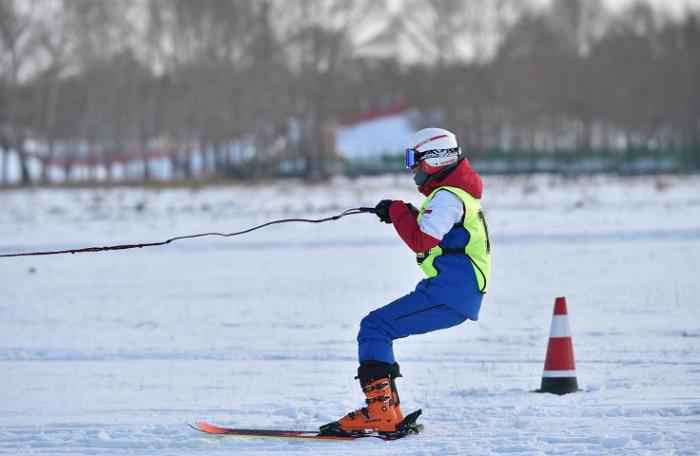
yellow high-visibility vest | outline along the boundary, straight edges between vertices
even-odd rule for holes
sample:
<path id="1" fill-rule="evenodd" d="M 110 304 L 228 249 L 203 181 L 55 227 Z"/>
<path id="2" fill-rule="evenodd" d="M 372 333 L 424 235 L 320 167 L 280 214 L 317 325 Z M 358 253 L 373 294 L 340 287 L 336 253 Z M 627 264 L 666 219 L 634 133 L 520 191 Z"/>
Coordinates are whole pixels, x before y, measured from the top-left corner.
<path id="1" fill-rule="evenodd" d="M 487 225 L 479 200 L 460 188 L 445 186 L 436 189 L 428 196 L 421 206 L 418 217 L 419 223 L 426 209 L 438 191 L 443 190 L 449 191 L 455 195 L 462 201 L 464 208 L 464 215 L 462 221 L 462 225 L 469 235 L 469 240 L 465 247 L 456 251 L 438 245 L 426 252 L 422 252 L 417 255 L 417 260 L 421 268 L 428 278 L 432 278 L 438 276 L 438 271 L 434 266 L 435 259 L 443 254 L 454 253 L 464 253 L 468 258 L 473 266 L 479 289 L 482 293 L 486 293 L 491 271 L 490 243 Z"/>

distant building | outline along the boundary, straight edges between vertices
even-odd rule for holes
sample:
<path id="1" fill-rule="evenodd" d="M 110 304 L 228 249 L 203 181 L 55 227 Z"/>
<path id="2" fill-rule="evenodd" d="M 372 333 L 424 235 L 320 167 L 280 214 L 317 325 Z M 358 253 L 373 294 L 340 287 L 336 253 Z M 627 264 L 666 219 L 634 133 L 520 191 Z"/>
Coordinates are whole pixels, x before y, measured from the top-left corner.
<path id="1" fill-rule="evenodd" d="M 406 147 L 406 141 L 414 131 L 414 125 L 418 112 L 402 103 L 384 109 L 365 113 L 351 118 L 342 120 L 338 123 L 336 135 L 336 149 L 339 156 L 349 161 L 378 161 L 388 155 L 400 155 Z"/>

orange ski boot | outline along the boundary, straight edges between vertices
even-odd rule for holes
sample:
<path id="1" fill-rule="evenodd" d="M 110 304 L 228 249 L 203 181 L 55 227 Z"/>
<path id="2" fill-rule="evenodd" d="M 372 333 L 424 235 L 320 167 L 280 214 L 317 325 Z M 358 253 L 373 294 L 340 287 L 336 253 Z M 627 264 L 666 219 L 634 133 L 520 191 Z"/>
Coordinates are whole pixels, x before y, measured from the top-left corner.
<path id="1" fill-rule="evenodd" d="M 363 363 L 358 370 L 358 376 L 364 393 L 366 397 L 366 406 L 349 413 L 339 420 L 320 427 L 321 434 L 348 434 L 368 432 L 393 433 L 397 431 L 399 425 L 403 422 L 404 418 L 400 408 L 400 402 L 394 379 L 400 375 L 397 364 L 392 365 L 377 362 Z"/>

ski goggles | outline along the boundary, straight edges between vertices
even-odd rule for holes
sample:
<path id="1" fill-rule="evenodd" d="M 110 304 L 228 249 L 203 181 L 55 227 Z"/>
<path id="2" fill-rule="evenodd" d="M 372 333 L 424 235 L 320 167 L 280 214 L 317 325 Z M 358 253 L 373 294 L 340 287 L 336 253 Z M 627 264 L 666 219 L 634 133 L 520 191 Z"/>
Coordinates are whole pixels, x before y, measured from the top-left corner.
<path id="1" fill-rule="evenodd" d="M 418 165 L 420 161 L 426 158 L 445 158 L 455 155 L 453 156 L 459 157 L 461 153 L 460 149 L 458 148 L 442 149 L 434 149 L 421 152 L 413 148 L 405 149 L 405 162 L 406 168 L 411 169 Z"/>
<path id="2" fill-rule="evenodd" d="M 418 150 L 411 148 L 406 148 L 405 151 L 405 164 L 406 168 L 411 169 L 418 165 L 418 164 L 425 154 L 424 152 L 419 152 Z"/>

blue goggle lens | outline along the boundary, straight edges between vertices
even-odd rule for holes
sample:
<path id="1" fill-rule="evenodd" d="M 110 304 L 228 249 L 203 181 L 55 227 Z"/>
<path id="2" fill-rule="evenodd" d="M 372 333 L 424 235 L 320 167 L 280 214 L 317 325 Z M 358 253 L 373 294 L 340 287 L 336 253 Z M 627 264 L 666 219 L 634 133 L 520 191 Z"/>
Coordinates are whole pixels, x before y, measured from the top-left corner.
<path id="1" fill-rule="evenodd" d="M 414 149 L 408 148 L 405 152 L 405 162 L 406 168 L 410 169 L 416 166 L 420 159 L 420 152 Z"/>

